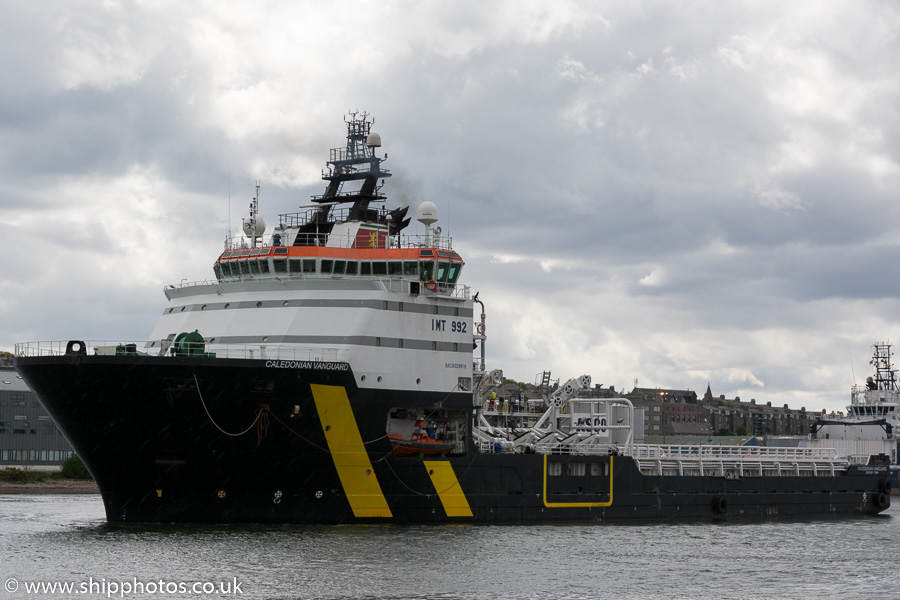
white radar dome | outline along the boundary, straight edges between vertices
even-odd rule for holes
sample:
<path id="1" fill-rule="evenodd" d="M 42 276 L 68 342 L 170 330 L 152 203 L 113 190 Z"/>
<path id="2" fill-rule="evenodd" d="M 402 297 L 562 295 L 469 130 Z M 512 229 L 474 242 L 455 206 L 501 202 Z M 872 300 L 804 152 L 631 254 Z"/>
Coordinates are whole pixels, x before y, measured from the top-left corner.
<path id="1" fill-rule="evenodd" d="M 419 205 L 417 212 L 417 220 L 427 226 L 429 226 L 438 220 L 437 212 L 437 208 L 435 204 L 429 201 L 425 201 Z"/>
<path id="2" fill-rule="evenodd" d="M 255 216 L 255 229 L 250 217 L 243 218 L 243 233 L 248 236 L 261 235 L 265 232 L 266 226 L 265 222 L 261 216 Z"/>
<path id="3" fill-rule="evenodd" d="M 371 147 L 381 147 L 382 144 L 380 134 L 372 132 L 367 136 L 366 141 L 366 146 Z"/>

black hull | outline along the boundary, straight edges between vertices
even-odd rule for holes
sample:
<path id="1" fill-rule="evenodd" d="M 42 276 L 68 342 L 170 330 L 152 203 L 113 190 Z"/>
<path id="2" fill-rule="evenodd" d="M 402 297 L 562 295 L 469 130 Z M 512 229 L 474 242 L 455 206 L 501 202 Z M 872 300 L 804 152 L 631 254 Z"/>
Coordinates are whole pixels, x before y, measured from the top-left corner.
<path id="1" fill-rule="evenodd" d="M 523 454 L 481 454 L 470 440 L 465 454 L 445 457 L 395 457 L 385 430 L 389 409 L 442 407 L 472 415 L 472 395 L 359 389 L 347 364 L 201 358 L 69 355 L 65 356 L 16 358 L 16 366 L 97 480 L 110 522 L 196 522 L 384 523 L 421 522 L 531 523 L 535 522 L 843 516 L 877 514 L 889 506 L 888 465 L 851 466 L 846 473 L 833 476 L 723 477 L 642 475 L 630 457 Z M 351 437 L 334 438 L 336 430 Z M 355 434 L 361 443 L 346 442 Z"/>

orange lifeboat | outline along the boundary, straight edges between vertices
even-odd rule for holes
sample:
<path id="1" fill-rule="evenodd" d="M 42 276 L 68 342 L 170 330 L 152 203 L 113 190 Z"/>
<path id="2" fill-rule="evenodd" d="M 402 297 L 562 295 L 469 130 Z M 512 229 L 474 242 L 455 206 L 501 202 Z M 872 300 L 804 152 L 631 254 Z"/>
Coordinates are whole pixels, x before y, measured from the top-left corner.
<path id="1" fill-rule="evenodd" d="M 400 434 L 389 434 L 389 438 L 396 456 L 431 456 L 444 455 L 450 452 L 454 448 L 454 444 L 449 442 L 439 441 L 431 436 L 423 421 L 416 421 L 417 430 L 412 434 L 410 439 L 404 439 Z"/>

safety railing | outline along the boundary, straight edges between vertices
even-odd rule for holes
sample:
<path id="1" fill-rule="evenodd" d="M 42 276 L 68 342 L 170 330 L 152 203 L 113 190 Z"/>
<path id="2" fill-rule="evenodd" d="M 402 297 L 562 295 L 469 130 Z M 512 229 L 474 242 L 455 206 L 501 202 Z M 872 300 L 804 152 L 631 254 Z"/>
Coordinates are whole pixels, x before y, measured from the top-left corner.
<path id="1" fill-rule="evenodd" d="M 82 352 L 90 356 L 173 356 L 172 347 L 168 340 L 157 340 L 141 342 L 127 341 L 94 340 L 82 341 L 70 340 L 68 341 L 43 341 L 18 343 L 15 347 L 15 355 L 21 357 L 57 356 Z M 248 344 L 206 344 L 195 356 L 204 355 L 208 357 L 239 359 L 258 359 L 275 361 L 308 362 L 339 362 L 340 348 L 293 345 L 286 344 L 272 345 Z"/>

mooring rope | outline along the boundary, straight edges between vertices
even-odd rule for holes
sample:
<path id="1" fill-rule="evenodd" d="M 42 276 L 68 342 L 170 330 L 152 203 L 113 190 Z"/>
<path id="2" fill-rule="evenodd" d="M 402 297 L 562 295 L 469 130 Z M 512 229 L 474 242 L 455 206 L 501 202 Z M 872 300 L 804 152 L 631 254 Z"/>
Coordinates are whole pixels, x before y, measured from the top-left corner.
<path id="1" fill-rule="evenodd" d="M 196 373 L 193 373 L 197 391 L 203 407 L 212 424 L 222 433 L 228 436 L 235 437 L 239 437 L 249 432 L 255 426 L 259 423 L 263 413 L 268 413 L 267 406 L 257 411 L 256 417 L 249 427 L 240 433 L 232 433 L 225 430 L 217 423 L 210 413 L 201 394 L 199 383 L 197 379 Z M 267 418 L 266 420 L 266 428 L 267 426 Z M 260 435 L 259 430 L 257 435 Z"/>

